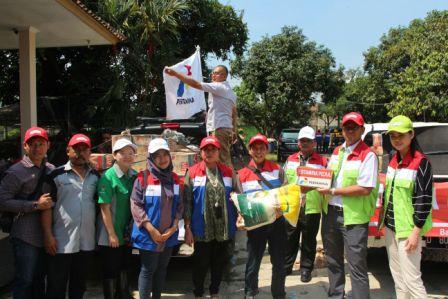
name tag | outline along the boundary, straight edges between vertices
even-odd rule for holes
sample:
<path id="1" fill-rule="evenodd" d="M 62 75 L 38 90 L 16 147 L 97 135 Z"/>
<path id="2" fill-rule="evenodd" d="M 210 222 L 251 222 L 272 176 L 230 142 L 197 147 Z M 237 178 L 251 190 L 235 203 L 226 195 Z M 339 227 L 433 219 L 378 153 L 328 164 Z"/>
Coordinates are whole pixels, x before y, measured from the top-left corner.
<path id="1" fill-rule="evenodd" d="M 145 195 L 148 196 L 161 196 L 161 185 L 148 185 L 146 189 Z"/>
<path id="2" fill-rule="evenodd" d="M 193 181 L 193 185 L 196 186 L 205 186 L 206 182 L 206 177 L 204 176 L 202 177 L 195 177 Z"/>

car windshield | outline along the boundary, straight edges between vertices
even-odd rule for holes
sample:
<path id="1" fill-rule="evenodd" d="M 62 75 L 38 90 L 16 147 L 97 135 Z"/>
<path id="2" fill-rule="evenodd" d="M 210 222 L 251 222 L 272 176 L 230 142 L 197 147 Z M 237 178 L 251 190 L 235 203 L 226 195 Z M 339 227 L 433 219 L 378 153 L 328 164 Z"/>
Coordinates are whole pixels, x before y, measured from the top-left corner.
<path id="1" fill-rule="evenodd" d="M 298 132 L 282 132 L 282 139 L 297 139 L 298 137 Z"/>
<path id="2" fill-rule="evenodd" d="M 423 153 L 427 156 L 431 163 L 432 167 L 432 171 L 434 175 L 448 175 L 448 126 L 434 126 L 432 127 L 423 127 L 415 128 L 415 132 L 418 145 Z M 377 133 L 383 134 L 382 135 L 383 158 L 385 163 L 383 163 L 382 171 L 386 172 L 389 156 L 395 152 L 391 145 L 389 137 L 384 132 L 374 131 L 367 134 L 364 140 L 369 146 L 372 146 L 373 142 L 372 134 Z"/>

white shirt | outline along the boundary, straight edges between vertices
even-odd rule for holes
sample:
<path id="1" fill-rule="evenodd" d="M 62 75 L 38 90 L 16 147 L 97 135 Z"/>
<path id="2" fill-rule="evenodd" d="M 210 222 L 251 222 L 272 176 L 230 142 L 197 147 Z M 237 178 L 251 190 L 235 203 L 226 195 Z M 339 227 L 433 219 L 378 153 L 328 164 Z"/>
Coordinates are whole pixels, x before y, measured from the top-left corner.
<path id="1" fill-rule="evenodd" d="M 359 167 L 359 175 L 357 179 L 357 185 L 363 187 L 368 187 L 375 188 L 377 183 L 378 164 L 378 160 L 373 152 L 369 152 L 366 157 L 361 163 Z M 351 146 L 347 146 L 345 142 L 342 146 L 345 150 L 342 163 L 341 168 L 335 181 L 333 181 L 332 188 L 342 188 L 342 180 L 343 174 L 346 164 L 347 158 L 353 151 L 359 143 L 359 141 Z M 343 206 L 342 197 L 343 196 L 337 195 L 330 198 L 329 204 L 341 207 Z M 337 156 L 332 155 L 329 165 L 334 163 L 333 159 L 337 159 Z"/>
<path id="2" fill-rule="evenodd" d="M 236 104 L 236 100 L 237 98 L 230 85 L 226 80 L 221 82 L 201 83 L 202 88 L 204 91 L 209 93 L 208 102 L 209 108 L 207 114 L 207 121 L 206 125 L 207 129 L 207 132 L 211 132 L 217 129 L 222 128 L 233 128 L 232 118 L 232 114 L 233 108 Z"/>

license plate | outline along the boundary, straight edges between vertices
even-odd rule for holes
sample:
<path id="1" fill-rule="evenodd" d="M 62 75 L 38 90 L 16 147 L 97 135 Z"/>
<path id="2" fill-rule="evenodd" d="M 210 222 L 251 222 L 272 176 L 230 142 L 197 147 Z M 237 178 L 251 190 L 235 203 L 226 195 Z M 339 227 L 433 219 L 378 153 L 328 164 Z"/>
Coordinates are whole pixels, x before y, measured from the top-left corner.
<path id="1" fill-rule="evenodd" d="M 448 237 L 425 237 L 426 243 L 426 247 L 435 248 L 448 248 Z"/>

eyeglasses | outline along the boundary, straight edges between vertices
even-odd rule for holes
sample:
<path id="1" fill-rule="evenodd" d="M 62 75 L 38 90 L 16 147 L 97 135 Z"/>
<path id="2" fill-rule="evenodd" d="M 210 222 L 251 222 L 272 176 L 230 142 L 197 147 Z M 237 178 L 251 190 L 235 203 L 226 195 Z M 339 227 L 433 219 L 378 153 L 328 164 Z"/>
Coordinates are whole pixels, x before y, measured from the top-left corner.
<path id="1" fill-rule="evenodd" d="M 212 72 L 211 75 L 225 75 L 225 73 L 219 72 Z"/>
<path id="2" fill-rule="evenodd" d="M 356 131 L 362 127 L 360 126 L 344 126 L 341 128 L 345 131 Z"/>

